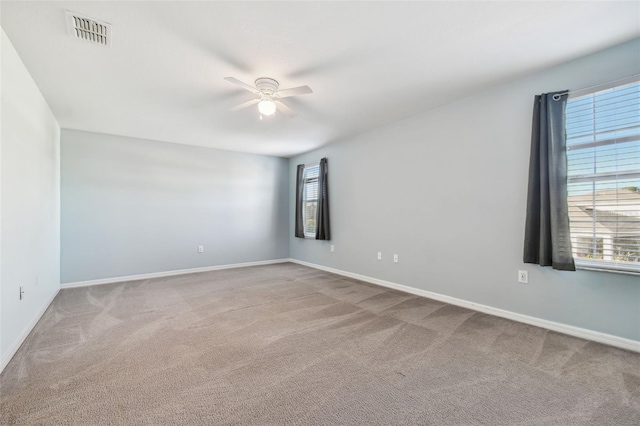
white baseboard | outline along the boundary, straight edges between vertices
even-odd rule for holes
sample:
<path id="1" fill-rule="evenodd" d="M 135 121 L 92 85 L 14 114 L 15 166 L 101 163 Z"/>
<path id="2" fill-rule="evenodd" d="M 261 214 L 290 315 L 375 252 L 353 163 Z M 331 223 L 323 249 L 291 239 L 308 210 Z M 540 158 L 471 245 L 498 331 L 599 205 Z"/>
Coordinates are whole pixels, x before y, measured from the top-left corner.
<path id="1" fill-rule="evenodd" d="M 288 258 L 240 263 L 205 267 L 185 269 L 159 272 L 126 276 L 108 278 L 75 282 L 61 284 L 61 288 L 64 289 L 97 285 L 114 283 L 149 279 L 203 272 L 245 267 L 283 263 L 290 262 Z"/>
<path id="2" fill-rule="evenodd" d="M 0 360 L 0 374 L 2 372 L 17 352 L 33 329 L 56 297 L 60 290 L 59 289 L 53 293 L 41 307 L 31 321 L 27 325 L 11 346 L 7 352 Z"/>
<path id="3" fill-rule="evenodd" d="M 389 288 L 432 299 L 458 306 L 539 327 L 565 334 L 640 353 L 640 341 L 633 340 L 591 330 L 542 319 L 468 301 L 440 294 L 362 275 L 290 258 L 290 262 L 348 277 Z"/>

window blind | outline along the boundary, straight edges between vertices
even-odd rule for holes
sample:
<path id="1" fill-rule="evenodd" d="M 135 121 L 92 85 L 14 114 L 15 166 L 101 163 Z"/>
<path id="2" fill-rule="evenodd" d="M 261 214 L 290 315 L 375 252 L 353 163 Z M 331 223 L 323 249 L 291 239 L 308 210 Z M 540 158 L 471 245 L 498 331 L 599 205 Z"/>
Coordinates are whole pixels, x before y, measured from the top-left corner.
<path id="1" fill-rule="evenodd" d="M 318 189 L 319 167 L 317 164 L 316 166 L 306 167 L 304 173 L 303 207 L 303 215 L 304 231 L 305 237 L 315 237 L 316 233 L 317 206 L 318 202 Z"/>
<path id="2" fill-rule="evenodd" d="M 636 82 L 569 99 L 566 108 L 566 121 L 568 176 L 568 202 L 573 252 L 577 267 L 640 273 L 640 82 Z"/>

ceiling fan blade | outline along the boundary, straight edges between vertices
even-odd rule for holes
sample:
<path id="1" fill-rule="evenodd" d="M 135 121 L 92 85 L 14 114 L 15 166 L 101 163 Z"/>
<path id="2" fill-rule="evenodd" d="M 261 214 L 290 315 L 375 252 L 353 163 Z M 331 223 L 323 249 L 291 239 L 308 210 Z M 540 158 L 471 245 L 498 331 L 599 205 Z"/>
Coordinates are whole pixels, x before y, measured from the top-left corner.
<path id="1" fill-rule="evenodd" d="M 261 100 L 259 99 L 255 99 L 236 106 L 230 109 L 230 111 L 237 111 L 248 107 L 258 103 Z"/>
<path id="2" fill-rule="evenodd" d="M 281 98 L 293 96 L 313 93 L 312 89 L 308 86 L 301 86 L 293 88 L 279 90 L 276 92 L 276 96 Z"/>
<path id="3" fill-rule="evenodd" d="M 293 110 L 283 103 L 281 101 L 275 100 L 274 102 L 278 110 L 283 113 L 290 118 L 292 118 L 296 116 L 297 115 Z"/>
<path id="4" fill-rule="evenodd" d="M 258 89 L 243 82 L 233 77 L 225 77 L 224 79 L 243 88 L 244 89 L 249 91 L 255 94 L 260 94 L 259 90 Z"/>

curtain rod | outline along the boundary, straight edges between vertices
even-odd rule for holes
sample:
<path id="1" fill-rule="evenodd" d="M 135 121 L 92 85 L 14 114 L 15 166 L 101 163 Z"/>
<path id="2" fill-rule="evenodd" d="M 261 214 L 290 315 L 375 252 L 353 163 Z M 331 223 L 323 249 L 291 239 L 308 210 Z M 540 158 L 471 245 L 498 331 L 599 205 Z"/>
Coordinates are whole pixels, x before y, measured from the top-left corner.
<path id="1" fill-rule="evenodd" d="M 609 88 L 624 84 L 629 83 L 640 80 L 640 74 L 636 74 L 621 78 L 607 82 L 595 85 L 584 88 L 573 90 L 568 91 L 569 97 L 574 97 L 590 93 L 594 91 L 593 89 L 605 90 Z"/>

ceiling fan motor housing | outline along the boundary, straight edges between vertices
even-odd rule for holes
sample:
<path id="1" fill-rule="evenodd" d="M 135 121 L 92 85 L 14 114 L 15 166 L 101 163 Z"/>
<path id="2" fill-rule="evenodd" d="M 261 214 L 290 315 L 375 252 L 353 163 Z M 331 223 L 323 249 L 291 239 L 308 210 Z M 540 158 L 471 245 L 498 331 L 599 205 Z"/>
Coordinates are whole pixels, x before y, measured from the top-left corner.
<path id="1" fill-rule="evenodd" d="M 263 77 L 255 80 L 256 87 L 260 92 L 272 95 L 274 93 L 278 90 L 279 84 L 276 80 L 267 77 Z"/>

